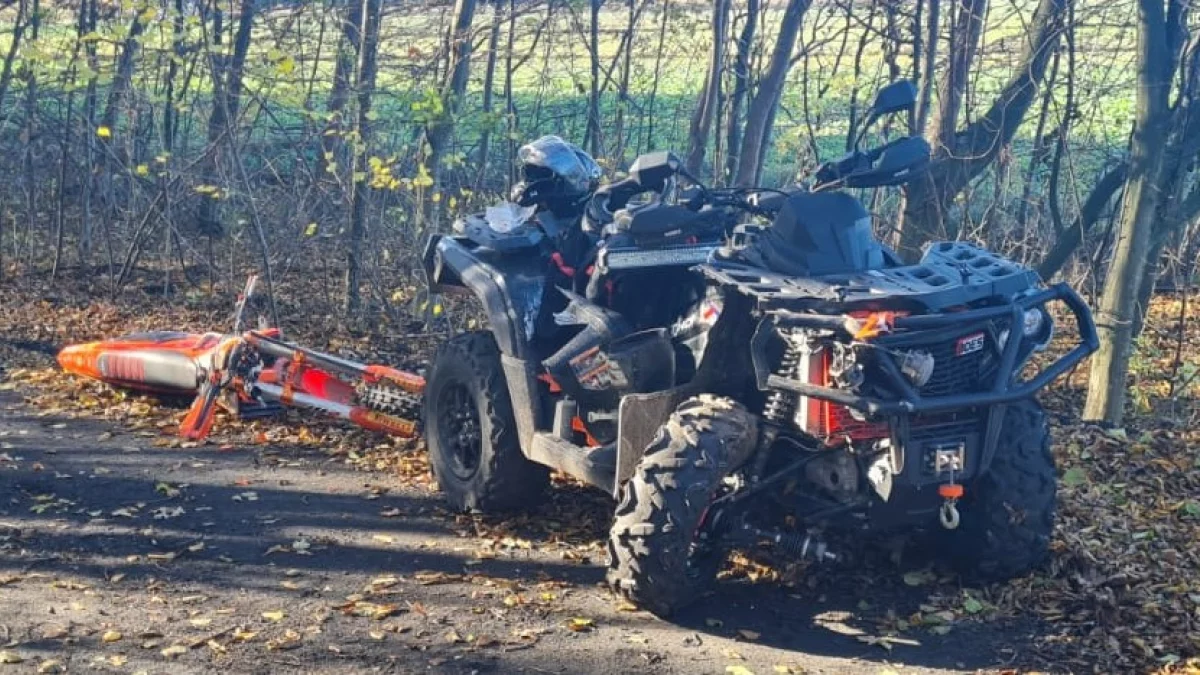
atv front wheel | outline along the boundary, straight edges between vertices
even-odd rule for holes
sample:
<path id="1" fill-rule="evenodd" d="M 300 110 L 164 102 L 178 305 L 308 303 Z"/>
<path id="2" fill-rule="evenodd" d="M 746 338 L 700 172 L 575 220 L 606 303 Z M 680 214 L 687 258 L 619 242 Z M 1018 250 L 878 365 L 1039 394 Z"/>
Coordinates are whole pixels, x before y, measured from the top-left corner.
<path id="1" fill-rule="evenodd" d="M 1039 403 L 1032 399 L 1010 404 L 1005 413 L 1001 434 L 990 467 L 966 492 L 959 504 L 962 523 L 956 530 L 945 531 L 946 552 L 962 574 L 970 580 L 983 582 L 1002 581 L 1026 574 L 1042 563 L 1047 556 L 1055 517 L 1057 483 L 1054 460 L 1050 450 L 1049 432 L 1044 412 Z"/>
<path id="2" fill-rule="evenodd" d="M 459 510 L 488 512 L 505 511 L 532 506 L 540 502 L 549 483 L 549 469 L 527 459 L 521 451 L 511 401 L 502 369 L 499 351 L 492 333 L 476 331 L 455 336 L 441 349 L 432 367 L 425 393 L 424 416 L 426 438 L 433 474 L 450 504 Z"/>
<path id="3" fill-rule="evenodd" d="M 739 404 L 729 399 L 705 395 L 687 400 L 677 408 L 650 445 L 632 477 L 621 487 L 619 503 L 608 541 L 609 556 L 608 583 L 627 599 L 659 616 L 666 616 L 697 598 L 714 580 L 722 560 L 718 553 L 696 546 L 697 529 L 723 478 L 747 458 L 757 442 L 757 421 Z"/>

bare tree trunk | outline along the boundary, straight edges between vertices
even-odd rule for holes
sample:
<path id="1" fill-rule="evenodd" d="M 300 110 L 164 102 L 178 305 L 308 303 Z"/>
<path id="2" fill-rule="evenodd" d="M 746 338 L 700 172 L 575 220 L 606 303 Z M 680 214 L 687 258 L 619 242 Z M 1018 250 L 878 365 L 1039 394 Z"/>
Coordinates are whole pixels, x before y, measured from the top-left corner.
<path id="1" fill-rule="evenodd" d="M 500 32 L 503 21 L 500 0 L 495 0 L 493 7 L 493 16 L 488 41 L 488 51 L 483 88 L 482 111 L 484 115 L 484 125 L 480 141 L 479 160 L 479 171 L 476 181 L 476 188 L 484 182 L 488 171 L 491 138 L 491 134 L 494 124 L 491 114 L 493 110 L 495 71 L 498 53 Z"/>
<path id="2" fill-rule="evenodd" d="M 655 64 L 654 76 L 647 108 L 647 128 L 645 144 L 646 148 L 654 147 L 654 121 L 656 117 L 656 111 L 658 87 L 665 50 L 665 40 L 670 12 L 670 0 L 663 0 L 661 20 Z"/>
<path id="3" fill-rule="evenodd" d="M 130 89 L 134 67 L 136 63 L 135 58 L 139 50 L 140 38 L 145 28 L 145 23 L 140 12 L 132 21 L 128 34 L 123 44 L 104 112 L 102 116 L 102 123 L 115 134 L 117 120 L 126 95 Z"/>
<path id="4" fill-rule="evenodd" d="M 972 16 L 960 16 L 956 30 L 968 31 L 968 35 L 953 44 L 951 56 L 952 65 L 937 116 L 930 125 L 934 135 L 935 155 L 924 177 L 907 185 L 899 247 L 901 254 L 911 259 L 919 255 L 922 244 L 936 237 L 953 238 L 957 235 L 957 226 L 946 219 L 946 213 L 957 195 L 990 165 L 1004 147 L 1008 146 L 1035 99 L 1039 87 L 1045 78 L 1050 59 L 1058 45 L 1067 6 L 1072 0 L 1040 0 L 1028 32 L 1024 51 L 1013 74 L 984 114 L 959 132 L 955 133 L 965 82 L 965 70 L 961 79 L 953 72 L 961 61 L 974 53 L 973 43 L 967 50 L 969 33 L 974 30 Z M 961 0 L 967 11 L 984 0 Z"/>
<path id="5" fill-rule="evenodd" d="M 508 20 L 504 88 L 507 140 L 506 162 L 510 183 L 516 180 L 515 169 L 516 165 L 513 159 L 516 153 L 516 141 L 514 137 L 517 128 L 516 119 L 517 113 L 513 93 L 516 11 L 516 0 L 508 0 L 509 19 Z"/>
<path id="6" fill-rule="evenodd" d="M 12 77 L 12 67 L 19 50 L 23 33 L 28 23 L 25 19 L 27 0 L 21 0 L 18 6 L 11 35 L 11 41 L 0 70 L 0 110 L 3 110 L 3 105 Z"/>
<path id="7" fill-rule="evenodd" d="M 938 110 L 933 122 L 933 143 L 939 154 L 950 155 L 954 153 L 959 119 L 962 109 L 968 81 L 982 31 L 984 16 L 987 12 L 988 0 L 958 0 L 954 22 L 951 27 L 949 63 L 947 75 L 940 92 Z"/>
<path id="8" fill-rule="evenodd" d="M 370 114 L 376 79 L 378 46 L 381 18 L 381 0 L 358 0 L 364 4 L 363 14 L 362 41 L 360 52 L 357 82 L 357 105 L 356 137 L 360 140 L 354 152 L 353 173 L 349 183 L 353 194 L 348 235 L 345 277 L 345 309 L 347 313 L 357 310 L 360 304 L 361 262 L 361 251 L 365 228 L 365 216 L 370 189 L 369 183 L 365 178 L 367 168 L 365 147 L 369 145 L 371 138 Z"/>
<path id="9" fill-rule="evenodd" d="M 1162 0 L 1139 0 L 1138 78 L 1135 129 L 1131 145 L 1130 169 L 1112 260 L 1106 277 L 1097 315 L 1100 349 L 1092 359 L 1084 419 L 1119 426 L 1123 420 L 1129 359 L 1133 346 L 1133 325 L 1140 286 L 1145 272 L 1160 199 L 1159 184 L 1163 171 L 1163 145 L 1167 132 L 1171 83 L 1173 69 Z"/>
<path id="10" fill-rule="evenodd" d="M 589 0 L 590 12 L 589 37 L 590 67 L 590 83 L 585 140 L 588 150 L 592 155 L 597 156 L 601 155 L 600 97 L 600 57 L 599 18 L 603 0 Z"/>
<path id="11" fill-rule="evenodd" d="M 724 183 L 730 180 L 735 174 L 741 149 L 742 110 L 749 89 L 750 73 L 750 58 L 760 14 L 760 0 L 747 0 L 745 21 L 738 39 L 733 74 L 733 89 L 729 98 L 729 109 L 726 125 L 726 147 L 725 166 L 720 182 Z"/>
<path id="12" fill-rule="evenodd" d="M 363 4 L 362 0 L 346 0 L 346 7 L 342 18 L 332 86 L 326 107 L 328 115 L 325 131 L 321 137 L 321 156 L 319 160 L 318 175 L 323 177 L 329 174 L 328 167 L 337 164 L 339 155 L 344 145 L 341 131 L 347 126 L 342 114 L 350 97 L 350 89 L 360 52 Z"/>
<path id="13" fill-rule="evenodd" d="M 1090 234 L 1094 226 L 1099 220 L 1106 206 L 1123 186 L 1127 177 L 1129 166 L 1127 162 L 1122 162 L 1105 173 L 1097 181 L 1070 227 L 1066 228 L 1039 264 L 1037 270 L 1042 279 L 1050 279 L 1061 270 L 1077 247 L 1081 244 L 1086 234 Z"/>
<path id="14" fill-rule="evenodd" d="M 932 107 L 938 49 L 940 38 L 940 0 L 928 0 L 928 12 L 925 18 L 923 64 L 919 66 L 922 70 L 920 81 L 919 97 L 914 118 L 913 128 L 910 133 L 924 133 L 928 125 L 929 114 Z"/>
<path id="15" fill-rule="evenodd" d="M 231 57 L 227 69 L 218 67 L 214 63 L 213 72 L 214 85 L 212 109 L 209 120 L 207 135 L 209 148 L 201 174 L 202 184 L 211 185 L 217 181 L 218 160 L 220 155 L 213 147 L 225 136 L 224 142 L 235 145 L 238 141 L 233 130 L 238 118 L 245 64 L 250 46 L 253 24 L 257 8 L 257 0 L 244 0 L 239 18 Z M 218 215 L 218 200 L 202 195 L 198 213 L 198 225 L 201 232 L 211 237 L 219 236 L 223 231 Z"/>
<path id="16" fill-rule="evenodd" d="M 758 90 L 749 105 L 736 176 L 734 183 L 740 186 L 750 186 L 757 182 L 758 174 L 765 157 L 772 124 L 791 62 L 797 36 L 811 0 L 789 0 L 780 23 L 779 33 L 767 69 L 759 84 Z"/>
<path id="17" fill-rule="evenodd" d="M 708 66 L 701 95 L 691 120 L 689 131 L 689 148 L 684 165 L 693 176 L 701 176 L 711 128 L 718 115 L 721 96 L 722 72 L 724 67 L 726 35 L 730 10 L 730 0 L 713 0 L 713 29 Z"/>
<path id="18" fill-rule="evenodd" d="M 476 7 L 476 0 L 457 0 L 451 36 L 450 67 L 447 80 L 442 89 L 443 115 L 427 124 L 425 137 L 430 150 L 425 162 L 426 169 L 433 178 L 435 187 L 439 184 L 442 158 L 452 142 L 455 122 L 468 82 L 471 51 L 471 36 L 470 31 Z M 434 220 L 436 215 L 436 203 L 426 199 L 426 222 Z"/>
<path id="19" fill-rule="evenodd" d="M 623 163 L 626 143 L 626 127 L 627 110 L 630 101 L 629 94 L 629 88 L 633 59 L 633 47 L 637 22 L 641 11 L 635 8 L 635 0 L 627 0 L 628 6 L 628 17 L 627 26 L 623 42 L 623 52 L 617 96 L 617 107 L 614 131 L 616 145 L 612 157 L 619 163 Z"/>

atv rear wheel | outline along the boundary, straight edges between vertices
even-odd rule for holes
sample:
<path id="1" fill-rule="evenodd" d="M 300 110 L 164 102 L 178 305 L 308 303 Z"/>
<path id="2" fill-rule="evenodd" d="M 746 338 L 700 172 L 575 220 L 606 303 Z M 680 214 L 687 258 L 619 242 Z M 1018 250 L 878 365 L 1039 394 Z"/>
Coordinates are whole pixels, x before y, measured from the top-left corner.
<path id="1" fill-rule="evenodd" d="M 632 477 L 621 487 L 620 498 L 608 543 L 609 556 L 608 583 L 627 599 L 659 616 L 666 616 L 694 600 L 713 582 L 722 560 L 718 553 L 696 546 L 697 530 L 723 478 L 748 458 L 757 441 L 757 421 L 739 404 L 729 399 L 706 395 L 687 400 L 677 408 L 650 445 Z"/>
<path id="2" fill-rule="evenodd" d="M 459 510 L 493 512 L 533 506 L 540 502 L 549 483 L 549 469 L 527 459 L 521 451 L 511 401 L 502 369 L 499 351 L 492 333 L 476 331 L 454 336 L 439 352 L 432 367 L 425 393 L 424 416 L 426 437 L 433 474 L 450 504 Z"/>
<path id="3" fill-rule="evenodd" d="M 961 524 L 957 529 L 945 532 L 945 550 L 961 573 L 970 580 L 985 582 L 1000 581 L 1026 574 L 1043 562 L 1047 556 L 1055 517 L 1057 483 L 1054 460 L 1050 450 L 1049 433 L 1044 411 L 1037 401 L 1030 399 L 1010 404 L 1006 411 L 1000 438 L 990 467 L 967 491 L 960 502 Z"/>

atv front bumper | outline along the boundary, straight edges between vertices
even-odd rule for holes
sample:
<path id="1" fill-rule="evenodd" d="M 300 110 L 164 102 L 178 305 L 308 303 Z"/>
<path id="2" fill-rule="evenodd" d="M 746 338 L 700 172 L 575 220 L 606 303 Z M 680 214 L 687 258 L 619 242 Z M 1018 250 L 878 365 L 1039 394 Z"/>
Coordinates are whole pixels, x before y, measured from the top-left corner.
<path id="1" fill-rule="evenodd" d="M 1018 331 L 1005 345 L 991 386 L 982 391 L 939 396 L 922 396 L 904 376 L 893 355 L 883 348 L 877 354 L 880 369 L 891 389 L 900 393 L 899 398 L 889 399 L 857 394 L 841 389 L 808 383 L 771 373 L 763 346 L 775 327 L 830 328 L 830 317 L 786 312 L 777 313 L 773 321 L 764 321 L 755 336 L 754 365 L 760 389 L 780 389 L 850 407 L 873 417 L 935 413 L 958 409 L 1000 405 L 1030 397 L 1075 366 L 1099 348 L 1098 335 L 1088 307 L 1073 289 L 1063 282 L 1002 305 L 946 314 L 900 317 L 895 319 L 896 335 L 879 338 L 874 342 L 883 347 L 900 347 L 944 340 L 948 329 L 960 334 L 985 329 L 995 320 L 1009 319 L 1009 326 L 1021 326 L 1025 311 L 1056 301 L 1062 301 L 1074 316 L 1081 343 L 1027 380 L 1017 383 L 1013 374 L 1027 338 Z"/>

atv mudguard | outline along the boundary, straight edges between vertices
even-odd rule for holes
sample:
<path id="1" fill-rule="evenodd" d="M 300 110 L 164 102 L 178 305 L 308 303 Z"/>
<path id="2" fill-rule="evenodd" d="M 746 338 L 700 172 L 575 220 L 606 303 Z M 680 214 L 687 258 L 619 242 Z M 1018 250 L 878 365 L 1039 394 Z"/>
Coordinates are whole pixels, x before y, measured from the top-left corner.
<path id="1" fill-rule="evenodd" d="M 423 263 L 431 292 L 470 292 L 479 299 L 487 313 L 491 331 L 496 339 L 516 419 L 522 451 L 529 454 L 534 432 L 541 427 L 545 413 L 537 394 L 536 375 L 537 356 L 530 345 L 547 289 L 547 263 L 538 252 L 536 240 L 530 239 L 527 246 L 513 246 L 502 251 L 480 246 L 469 238 L 434 234 L 427 242 L 423 255 Z"/>

